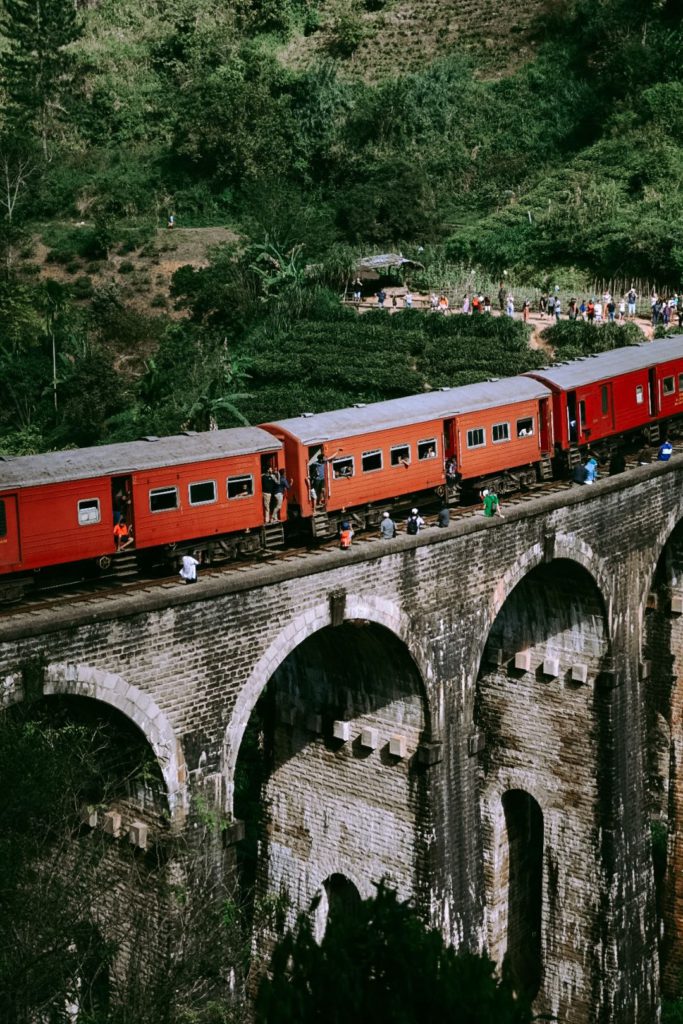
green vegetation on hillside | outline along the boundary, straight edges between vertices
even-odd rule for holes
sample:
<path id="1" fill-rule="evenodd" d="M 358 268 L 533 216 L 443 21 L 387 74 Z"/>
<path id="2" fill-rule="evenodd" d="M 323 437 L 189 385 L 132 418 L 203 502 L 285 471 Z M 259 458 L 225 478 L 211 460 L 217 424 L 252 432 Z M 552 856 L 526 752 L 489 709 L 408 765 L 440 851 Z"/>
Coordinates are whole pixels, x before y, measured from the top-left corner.
<path id="1" fill-rule="evenodd" d="M 524 17 L 525 56 L 507 76 L 481 77 L 476 50 L 440 45 L 422 67 L 389 76 L 362 72 L 355 56 L 375 30 L 429 15 L 410 0 L 243 0 L 226 6 L 211 0 L 106 0 L 78 10 L 64 0 L 7 0 L 2 19 L 0 153 L 0 371 L 11 386 L 0 416 L 0 446 L 12 452 L 129 437 L 148 424 L 163 429 L 272 418 L 306 407 L 337 404 L 458 382 L 465 367 L 480 375 L 502 375 L 525 367 L 485 339 L 483 365 L 471 362 L 462 341 L 429 347 L 432 331 L 454 331 L 453 340 L 475 328 L 430 326 L 401 316 L 395 326 L 349 318 L 333 309 L 360 252 L 401 249 L 424 262 L 423 285 L 440 288 L 448 261 L 482 275 L 540 285 L 550 280 L 638 279 L 678 290 L 683 274 L 682 217 L 676 197 L 683 178 L 681 0 L 608 0 L 533 7 Z M 172 212 L 179 225 L 228 225 L 239 241 L 212 254 L 208 271 L 178 268 L 172 231 L 161 244 L 158 232 Z M 463 2 L 458 19 L 512 35 L 523 22 L 510 21 L 506 5 L 480 12 Z M 457 4 L 450 0 L 442 15 L 452 30 Z M 294 49 L 315 36 L 304 57 L 293 59 Z M 177 269 L 171 297 L 166 285 Z"/>

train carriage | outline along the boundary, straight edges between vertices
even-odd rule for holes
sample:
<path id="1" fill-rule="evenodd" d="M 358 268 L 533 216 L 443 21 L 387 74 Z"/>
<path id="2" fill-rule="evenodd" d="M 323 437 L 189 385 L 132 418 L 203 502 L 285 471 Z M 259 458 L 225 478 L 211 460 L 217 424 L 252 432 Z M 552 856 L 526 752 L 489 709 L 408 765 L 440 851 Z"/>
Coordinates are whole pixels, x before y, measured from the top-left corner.
<path id="1" fill-rule="evenodd" d="M 134 551 L 147 551 L 201 540 L 207 550 L 229 555 L 245 543 L 250 550 L 256 542 L 249 534 L 263 525 L 261 474 L 267 468 L 283 468 L 282 445 L 270 434 L 256 427 L 156 438 L 152 437 L 135 442 L 0 460 L 0 574 L 39 569 L 64 563 L 97 560 L 104 565 L 116 551 L 113 529 L 117 519 L 125 519 L 132 531 Z"/>
<path id="2" fill-rule="evenodd" d="M 459 484 L 473 486 L 490 478 L 505 491 L 537 480 L 537 467 L 552 450 L 552 423 L 550 413 L 550 392 L 545 386 L 525 378 L 497 380 L 318 414 L 308 414 L 263 425 L 284 443 L 288 471 L 293 481 L 291 505 L 300 517 L 313 519 L 314 534 L 333 533 L 344 513 L 355 511 L 357 523 L 374 523 L 394 501 L 437 490 L 443 493 L 447 486 L 445 462 L 455 459 Z M 322 465 L 323 484 L 317 496 L 314 488 L 316 465 Z"/>
<path id="3" fill-rule="evenodd" d="M 641 430 L 651 424 L 661 424 L 679 417 L 683 411 L 683 336 L 677 336 L 579 359 L 568 363 L 529 372 L 527 376 L 544 384 L 552 391 L 555 439 L 559 452 L 566 453 L 573 447 L 591 446 L 608 448 L 614 439 Z"/>

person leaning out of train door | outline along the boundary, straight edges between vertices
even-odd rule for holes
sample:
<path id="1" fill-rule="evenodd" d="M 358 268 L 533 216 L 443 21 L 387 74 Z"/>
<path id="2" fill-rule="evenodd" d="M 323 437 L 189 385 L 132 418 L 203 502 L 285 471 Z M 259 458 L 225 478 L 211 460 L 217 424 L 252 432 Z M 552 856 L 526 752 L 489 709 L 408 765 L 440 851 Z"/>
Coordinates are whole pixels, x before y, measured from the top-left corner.
<path id="1" fill-rule="evenodd" d="M 264 521 L 267 525 L 270 521 L 273 502 L 279 481 L 279 478 L 270 467 L 262 475 L 261 479 Z"/>
<path id="2" fill-rule="evenodd" d="M 275 487 L 274 498 L 275 503 L 271 521 L 276 522 L 280 521 L 280 516 L 285 494 L 291 485 L 291 481 L 287 480 L 284 468 L 280 469 Z"/>
<path id="3" fill-rule="evenodd" d="M 668 437 L 667 436 L 659 447 L 658 451 L 657 460 L 666 462 L 669 461 L 673 453 L 673 446 Z"/>

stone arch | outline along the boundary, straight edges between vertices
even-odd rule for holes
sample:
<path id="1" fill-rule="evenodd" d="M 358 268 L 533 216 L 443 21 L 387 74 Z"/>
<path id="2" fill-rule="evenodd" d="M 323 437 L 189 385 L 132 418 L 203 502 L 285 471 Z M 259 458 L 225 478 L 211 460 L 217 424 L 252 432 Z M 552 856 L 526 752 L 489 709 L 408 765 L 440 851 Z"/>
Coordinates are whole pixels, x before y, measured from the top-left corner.
<path id="1" fill-rule="evenodd" d="M 317 942 L 321 942 L 324 936 L 330 916 L 334 909 L 335 902 L 348 908 L 354 904 L 359 904 L 363 898 L 362 893 L 363 885 L 353 881 L 347 873 L 335 872 L 324 879 L 319 888 L 319 895 L 313 911 L 313 933 Z M 369 897 L 372 893 L 368 892 L 365 898 Z"/>
<path id="2" fill-rule="evenodd" d="M 242 739 L 250 717 L 258 700 L 273 675 L 286 658 L 308 638 L 333 623 L 329 600 L 300 614 L 283 629 L 258 660 L 238 696 L 225 734 L 223 759 L 226 801 L 226 812 L 233 813 L 234 774 Z M 425 734 L 434 740 L 438 738 L 425 683 L 432 678 L 432 671 L 413 636 L 409 617 L 395 604 L 381 597 L 350 595 L 344 597 L 344 621 L 365 621 L 383 626 L 404 644 L 422 680 L 426 723 Z"/>
<path id="3" fill-rule="evenodd" d="M 573 562 L 582 567 L 593 580 L 601 599 L 611 634 L 612 608 L 612 576 L 604 560 L 598 556 L 590 545 L 576 536 L 559 532 L 551 536 L 547 545 L 539 541 L 523 552 L 501 577 L 490 597 L 482 630 L 481 646 L 477 653 L 477 663 L 481 660 L 488 634 L 503 606 L 524 578 L 537 567 L 551 560 L 559 560 Z"/>
<path id="4" fill-rule="evenodd" d="M 683 520 L 683 499 L 676 508 L 668 513 L 654 540 L 648 547 L 648 552 L 653 552 L 653 557 L 648 559 L 648 563 L 642 567 L 642 574 L 643 584 L 640 603 L 640 616 L 642 622 L 647 604 L 648 598 L 654 586 L 655 579 L 663 553 L 670 541 L 677 527 Z"/>
<path id="5" fill-rule="evenodd" d="M 540 987 L 535 1009 L 569 1020 L 584 1020 L 594 999 L 593 980 L 599 973 L 599 963 L 584 954 L 598 947 L 602 926 L 593 895 L 603 887 L 602 851 L 596 839 L 603 824 L 605 796 L 600 786 L 605 756 L 604 672 L 611 667 L 611 639 L 606 591 L 612 593 L 605 567 L 594 559 L 591 548 L 559 535 L 542 550 L 537 544 L 511 570 L 491 604 L 498 609 L 485 638 L 477 681 L 474 712 L 476 731 L 486 741 L 479 755 L 487 931 L 491 953 L 500 966 L 511 948 L 516 948 L 521 985 L 535 992 Z M 510 937 L 509 881 L 510 822 L 517 820 L 519 836 L 513 838 L 525 872 L 521 841 L 524 821 L 535 834 L 535 862 L 530 875 L 537 892 L 532 906 L 541 936 L 534 934 L 535 954 L 525 960 L 524 947 L 531 943 L 518 914 L 518 935 Z M 523 792 L 518 809 L 506 822 L 505 793 Z"/>
<path id="6" fill-rule="evenodd" d="M 91 666 L 76 664 L 53 663 L 45 667 L 43 693 L 47 695 L 56 695 L 88 697 L 114 707 L 132 721 L 143 734 L 157 758 L 166 787 L 170 814 L 174 826 L 179 826 L 187 808 L 186 768 L 182 746 L 167 716 L 149 696 L 127 682 L 120 676 Z"/>

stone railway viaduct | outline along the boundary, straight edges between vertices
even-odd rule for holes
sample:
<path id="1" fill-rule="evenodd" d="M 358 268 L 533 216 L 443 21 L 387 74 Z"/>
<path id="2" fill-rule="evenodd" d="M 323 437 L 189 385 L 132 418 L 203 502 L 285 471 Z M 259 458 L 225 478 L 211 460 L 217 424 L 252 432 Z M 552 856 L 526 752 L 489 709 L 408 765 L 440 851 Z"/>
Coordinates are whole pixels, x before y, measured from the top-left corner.
<path id="1" fill-rule="evenodd" d="M 316 924 L 322 930 L 329 900 L 353 886 L 364 897 L 386 876 L 452 943 L 507 959 L 518 980 L 537 992 L 536 1008 L 568 1024 L 654 1024 L 663 985 L 675 991 L 683 965 L 683 701 L 679 663 L 683 648 L 683 457 L 585 487 L 562 490 L 508 508 L 505 519 L 464 518 L 445 530 L 356 543 L 349 552 L 323 551 L 221 573 L 206 573 L 194 588 L 168 582 L 33 610 L 20 609 L 0 619 L 0 696 L 6 707 L 36 692 L 86 697 L 116 709 L 136 725 L 159 760 L 175 832 L 188 829 L 198 794 L 234 821 L 241 815 L 235 784 L 245 733 L 257 719 L 270 747 L 259 794 L 266 820 L 259 835 L 257 883 L 263 893 L 286 893 L 289 919 L 322 893 Z M 650 832 L 653 821 L 668 834 L 667 873 L 655 879 Z"/>

